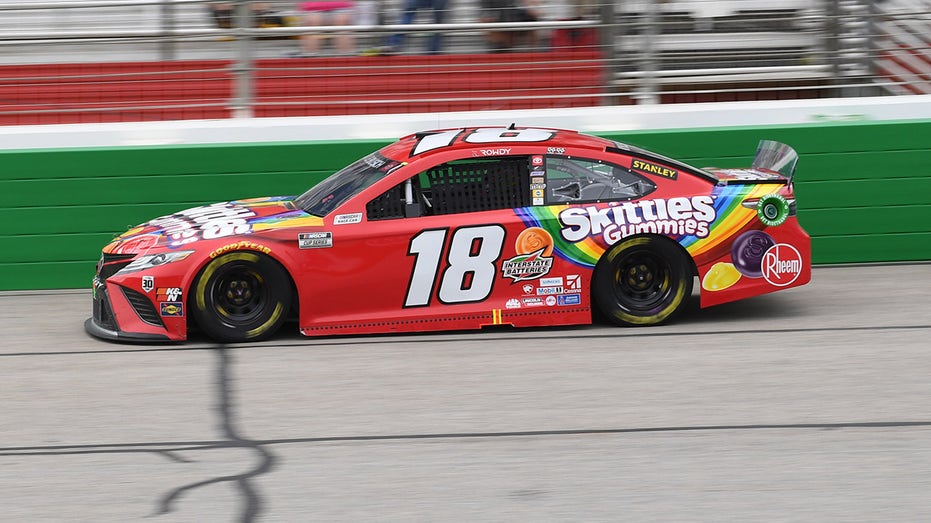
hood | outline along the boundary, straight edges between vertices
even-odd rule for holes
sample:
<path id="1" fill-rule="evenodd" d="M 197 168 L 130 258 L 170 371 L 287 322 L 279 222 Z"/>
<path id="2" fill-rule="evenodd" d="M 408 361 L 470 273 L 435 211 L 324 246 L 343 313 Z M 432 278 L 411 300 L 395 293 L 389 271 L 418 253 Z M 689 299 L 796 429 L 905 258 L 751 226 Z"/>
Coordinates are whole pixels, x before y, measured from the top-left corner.
<path id="1" fill-rule="evenodd" d="M 292 205 L 293 197 L 274 197 L 224 202 L 189 209 L 151 220 L 125 232 L 104 248 L 103 252 L 110 254 L 140 254 L 157 247 L 177 248 L 201 240 L 210 240 L 237 235 L 246 235 L 273 228 L 320 226 L 323 219 L 308 214 Z"/>

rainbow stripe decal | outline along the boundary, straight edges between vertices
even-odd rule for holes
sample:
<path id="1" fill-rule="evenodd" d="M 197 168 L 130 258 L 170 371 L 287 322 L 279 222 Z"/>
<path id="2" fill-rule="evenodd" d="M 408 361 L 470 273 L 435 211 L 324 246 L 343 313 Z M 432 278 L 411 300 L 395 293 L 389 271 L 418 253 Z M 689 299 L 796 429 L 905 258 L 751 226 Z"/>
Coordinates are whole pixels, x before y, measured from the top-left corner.
<path id="1" fill-rule="evenodd" d="M 715 186 L 710 195 L 685 198 L 642 200 L 634 202 L 529 207 L 514 210 L 527 227 L 541 227 L 554 238 L 554 255 L 579 266 L 591 268 L 609 247 L 623 238 L 637 234 L 652 233 L 665 235 L 678 242 L 687 249 L 699 266 L 728 254 L 732 240 L 743 231 L 753 228 L 762 228 L 763 224 L 757 220 L 755 209 L 744 207 L 741 203 L 748 199 L 755 199 L 772 192 L 772 186 L 762 185 Z"/>
<path id="2" fill-rule="evenodd" d="M 570 207 L 567 205 L 534 207 L 515 209 L 517 215 L 527 227 L 539 227 L 544 229 L 552 236 L 554 243 L 554 255 L 569 262 L 586 267 L 592 268 L 606 249 L 606 246 L 600 245 L 594 238 L 590 237 L 577 242 L 567 241 L 560 233 L 562 225 L 559 219 L 559 214 Z"/>
<path id="3" fill-rule="evenodd" d="M 676 238 L 688 251 L 699 265 L 719 258 L 730 251 L 730 245 L 734 238 L 744 231 L 753 228 L 763 228 L 763 224 L 756 218 L 756 209 L 744 207 L 742 203 L 749 199 L 757 199 L 772 192 L 772 185 L 732 185 L 730 186 L 716 186 L 712 192 L 713 204 L 717 218 L 711 225 L 709 233 L 705 238 L 690 236 L 682 238 Z"/>

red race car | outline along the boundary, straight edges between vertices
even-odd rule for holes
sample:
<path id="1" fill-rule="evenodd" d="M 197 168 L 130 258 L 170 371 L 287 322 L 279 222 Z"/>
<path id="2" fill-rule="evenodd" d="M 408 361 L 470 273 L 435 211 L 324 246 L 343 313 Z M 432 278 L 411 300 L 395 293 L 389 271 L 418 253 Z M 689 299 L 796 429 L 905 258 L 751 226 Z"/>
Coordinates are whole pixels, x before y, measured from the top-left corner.
<path id="1" fill-rule="evenodd" d="M 752 168 L 703 170 L 630 145 L 571 131 L 513 126 L 506 128 L 469 128 L 429 131 L 410 135 L 353 163 L 297 197 L 272 197 L 228 202 L 194 208 L 149 221 L 125 233 L 104 247 L 94 280 L 93 315 L 84 325 L 90 334 L 107 339 L 146 341 L 184 341 L 193 325 L 215 340 L 235 342 L 268 338 L 291 316 L 307 336 L 417 331 L 476 329 L 490 325 L 541 326 L 591 323 L 594 309 L 618 325 L 655 325 L 670 319 L 684 306 L 698 275 L 702 307 L 802 285 L 810 280 L 810 238 L 797 222 L 792 181 L 797 155 L 788 145 L 762 141 Z"/>

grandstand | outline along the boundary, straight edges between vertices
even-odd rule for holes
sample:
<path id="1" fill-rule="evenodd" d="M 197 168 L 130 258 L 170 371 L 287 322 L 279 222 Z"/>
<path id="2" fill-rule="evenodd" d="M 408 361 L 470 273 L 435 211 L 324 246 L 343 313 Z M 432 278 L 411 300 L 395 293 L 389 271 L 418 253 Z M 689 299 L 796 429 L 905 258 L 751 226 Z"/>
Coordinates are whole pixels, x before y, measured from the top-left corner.
<path id="1" fill-rule="evenodd" d="M 330 48 L 313 57 L 295 57 L 299 34 L 334 32 L 334 27 L 303 28 L 293 2 L 270 1 L 280 27 L 219 29 L 203 0 L 25 0 L 0 2 L 0 124 L 96 122 L 256 116 L 291 116 L 560 107 L 931 93 L 931 10 L 924 0 L 861 0 L 787 1 L 775 6 L 755 0 L 628 1 L 604 3 L 582 0 L 543 3 L 541 22 L 504 25 L 479 24 L 479 0 L 450 0 L 448 17 L 441 26 L 430 25 L 425 15 L 409 26 L 396 25 L 401 1 L 360 0 L 357 51 L 378 46 L 391 32 L 410 32 L 409 45 L 387 56 L 340 56 Z M 487 30 L 535 31 L 543 37 L 535 47 L 522 46 L 509 53 L 491 53 L 486 43 Z M 425 35 L 441 30 L 446 36 L 442 55 L 426 56 Z"/>

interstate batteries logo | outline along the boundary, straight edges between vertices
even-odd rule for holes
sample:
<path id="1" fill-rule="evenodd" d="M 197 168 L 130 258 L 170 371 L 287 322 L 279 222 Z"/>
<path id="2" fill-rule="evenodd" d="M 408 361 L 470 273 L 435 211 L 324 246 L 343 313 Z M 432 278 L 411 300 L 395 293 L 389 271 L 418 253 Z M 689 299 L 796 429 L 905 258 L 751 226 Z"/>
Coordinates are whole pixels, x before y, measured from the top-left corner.
<path id="1" fill-rule="evenodd" d="M 539 278 L 549 273 L 553 263 L 552 253 L 554 243 L 552 238 L 548 232 L 541 228 L 531 227 L 521 232 L 515 242 L 515 249 L 517 256 L 504 261 L 502 265 L 502 277 L 511 278 L 515 282 Z"/>
<path id="2" fill-rule="evenodd" d="M 563 226 L 560 232 L 563 238 L 570 242 L 579 242 L 590 236 L 602 236 L 607 244 L 614 244 L 623 238 L 637 234 L 649 233 L 671 236 L 682 236 L 693 235 L 699 238 L 708 237 L 711 223 L 716 219 L 716 212 L 713 206 L 713 199 L 709 196 L 696 196 L 690 198 L 680 197 L 676 198 L 645 200 L 637 202 L 626 202 L 613 206 L 601 208 L 594 206 L 568 208 L 559 213 L 559 219 Z"/>
<path id="3" fill-rule="evenodd" d="M 781 243 L 772 246 L 763 255 L 761 266 L 764 279 L 771 284 L 780 287 L 790 285 L 798 278 L 802 271 L 803 265 L 802 257 L 796 248 L 790 245 Z"/>

